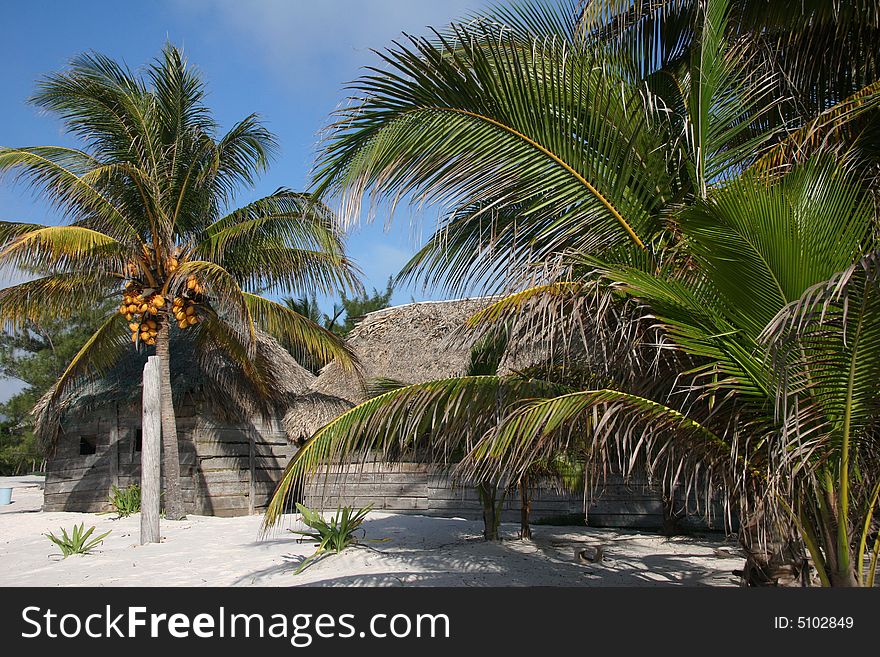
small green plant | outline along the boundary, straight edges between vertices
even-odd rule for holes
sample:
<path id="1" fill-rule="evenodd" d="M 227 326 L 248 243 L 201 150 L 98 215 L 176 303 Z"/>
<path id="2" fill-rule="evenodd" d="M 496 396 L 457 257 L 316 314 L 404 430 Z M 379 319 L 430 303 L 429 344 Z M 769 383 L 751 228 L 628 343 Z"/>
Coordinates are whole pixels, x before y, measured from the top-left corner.
<path id="1" fill-rule="evenodd" d="M 74 526 L 70 536 L 64 528 L 60 528 L 61 534 L 60 538 L 56 536 L 51 532 L 44 535 L 48 538 L 60 548 L 64 558 L 74 554 L 87 554 L 99 544 L 112 532 L 110 531 L 93 538 L 90 538 L 95 529 L 94 525 L 87 530 L 84 529 L 84 523 L 78 526 Z"/>
<path id="2" fill-rule="evenodd" d="M 129 516 L 140 511 L 141 505 L 141 492 L 138 484 L 132 484 L 121 490 L 114 484 L 109 498 L 109 502 L 120 518 Z"/>
<path id="3" fill-rule="evenodd" d="M 308 537 L 316 541 L 316 552 L 303 561 L 294 574 L 299 574 L 309 564 L 329 553 L 339 553 L 349 547 L 357 544 L 358 540 L 355 533 L 360 527 L 367 515 L 372 509 L 372 505 L 356 510 L 348 506 L 337 509 L 336 514 L 327 522 L 320 513 L 297 503 L 296 507 L 302 517 L 303 523 L 314 531 L 309 531 L 288 530 L 293 533 Z"/>

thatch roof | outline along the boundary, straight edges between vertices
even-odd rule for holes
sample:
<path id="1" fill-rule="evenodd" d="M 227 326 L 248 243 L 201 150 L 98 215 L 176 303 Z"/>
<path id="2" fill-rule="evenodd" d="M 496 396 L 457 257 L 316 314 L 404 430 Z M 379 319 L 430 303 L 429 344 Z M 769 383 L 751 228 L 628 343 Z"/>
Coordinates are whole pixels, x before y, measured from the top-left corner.
<path id="1" fill-rule="evenodd" d="M 293 442 L 301 443 L 307 439 L 319 428 L 353 407 L 352 403 L 339 397 L 323 394 L 319 392 L 310 392 L 306 394 L 296 396 L 290 405 L 283 419 L 283 425 L 289 440 Z"/>
<path id="2" fill-rule="evenodd" d="M 360 361 L 361 375 L 346 373 L 335 361 L 326 366 L 311 387 L 312 391 L 341 398 L 353 403 L 360 403 L 367 398 L 366 386 L 373 380 L 388 379 L 410 384 L 465 374 L 470 361 L 470 346 L 459 333 L 467 318 L 486 305 L 488 299 L 479 298 L 449 301 L 423 302 L 392 307 L 367 314 L 348 336 L 347 343 Z"/>

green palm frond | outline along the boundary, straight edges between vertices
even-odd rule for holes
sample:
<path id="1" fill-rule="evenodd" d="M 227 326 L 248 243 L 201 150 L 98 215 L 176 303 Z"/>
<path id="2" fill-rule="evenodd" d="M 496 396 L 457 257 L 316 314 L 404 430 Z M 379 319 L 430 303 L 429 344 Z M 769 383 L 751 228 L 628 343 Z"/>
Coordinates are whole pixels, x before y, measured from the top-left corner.
<path id="1" fill-rule="evenodd" d="M 97 273 L 66 273 L 47 276 L 4 288 L 0 292 L 0 321 L 11 324 L 14 329 L 28 322 L 40 323 L 50 319 L 71 317 L 80 314 L 84 314 L 99 306 L 119 282 L 116 278 Z"/>
<path id="2" fill-rule="evenodd" d="M 114 239 L 100 232 L 78 226 L 47 226 L 19 235 L 12 241 L 0 246 L 0 263 L 14 266 L 28 270 L 47 271 L 53 270 L 72 271 L 82 270 L 121 274 L 130 251 Z"/>
<path id="3" fill-rule="evenodd" d="M 265 532 L 280 522 L 299 486 L 330 463 L 352 461 L 371 452 L 383 459 L 392 460 L 404 454 L 440 463 L 447 462 L 465 445 L 474 441 L 496 421 L 497 414 L 507 400 L 539 395 L 543 391 L 560 392 L 560 386 L 537 380 L 516 377 L 472 376 L 433 381 L 397 388 L 366 401 L 336 418 L 316 432 L 290 459 L 266 512 L 263 527 Z"/>
<path id="4" fill-rule="evenodd" d="M 524 401 L 509 414 L 495 431 L 489 432 L 479 441 L 459 467 L 465 475 L 476 478 L 506 476 L 516 479 L 524 474 L 533 463 L 551 459 L 556 454 L 572 451 L 589 454 L 593 463 L 620 459 L 624 474 L 630 474 L 637 463 L 643 463 L 649 474 L 674 474 L 668 482 L 671 487 L 682 484 L 674 476 L 683 471 L 680 461 L 700 462 L 711 471 L 713 464 L 725 462 L 734 450 L 731 438 L 717 433 L 679 410 L 650 399 L 619 391 L 606 389 L 580 391 L 548 399 Z M 743 462 L 750 472 L 759 472 L 758 464 Z M 718 477 L 724 477 L 725 468 L 717 468 Z"/>
<path id="5" fill-rule="evenodd" d="M 202 242 L 194 248 L 196 253 L 219 261 L 227 248 L 243 247 L 250 239 L 275 239 L 291 248 L 339 250 L 341 245 L 335 218 L 329 210 L 311 195 L 280 189 L 272 194 L 252 202 L 219 219 L 206 228 Z"/>
<path id="6" fill-rule="evenodd" d="M 335 360 L 341 365 L 344 371 L 355 371 L 358 366 L 357 358 L 340 337 L 286 306 L 252 294 L 244 293 L 243 298 L 255 322 L 264 330 L 289 346 L 293 350 L 294 356 L 298 354 L 308 362 L 323 365 Z"/>
<path id="7" fill-rule="evenodd" d="M 123 207 L 106 191 L 84 179 L 84 175 L 101 165 L 91 156 L 79 150 L 56 147 L 41 146 L 26 148 L 12 148 L 0 147 L 0 173 L 10 172 L 32 185 L 47 190 L 49 201 L 74 219 L 90 224 L 94 230 L 111 232 L 128 243 L 136 243 L 139 239 L 136 222 L 127 215 Z"/>
<path id="8" fill-rule="evenodd" d="M 500 207 L 521 205 L 523 224 L 545 222 L 544 240 L 594 242 L 598 246 L 629 240 L 641 246 L 655 229 L 651 216 L 668 188 L 664 164 L 655 167 L 659 134 L 649 126 L 643 93 L 616 76 L 612 67 L 553 43 L 530 49 L 484 22 L 457 29 L 458 41 L 413 39 L 384 56 L 392 71 L 366 76 L 355 85 L 364 102 L 354 112 L 341 114 L 323 154 L 324 165 L 318 173 L 319 190 L 344 195 L 344 217 L 357 217 L 360 198 L 366 190 L 399 198 L 409 196 L 421 202 L 436 202 L 455 208 L 479 207 L 491 199 Z"/>
<path id="9" fill-rule="evenodd" d="M 475 327 L 485 324 L 496 324 L 520 315 L 527 304 L 531 303 L 538 299 L 547 298 L 566 299 L 577 295 L 584 290 L 586 283 L 578 281 L 560 281 L 547 284 L 534 286 L 525 290 L 507 295 L 471 316 L 467 321 L 468 326 Z"/>

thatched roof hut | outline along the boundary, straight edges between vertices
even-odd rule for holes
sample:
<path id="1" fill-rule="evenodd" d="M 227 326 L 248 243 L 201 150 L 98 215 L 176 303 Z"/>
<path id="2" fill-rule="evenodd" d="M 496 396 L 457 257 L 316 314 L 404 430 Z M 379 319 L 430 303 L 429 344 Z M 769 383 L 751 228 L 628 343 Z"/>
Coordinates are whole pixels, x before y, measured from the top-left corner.
<path id="1" fill-rule="evenodd" d="M 315 380 L 281 345 L 265 333 L 258 333 L 254 363 L 272 394 L 268 400 L 239 366 L 208 340 L 195 345 L 199 335 L 189 332 L 172 337 L 171 376 L 181 461 L 181 489 L 188 514 L 233 515 L 258 512 L 265 507 L 293 449 L 281 419 L 288 408 Z M 57 511 L 105 511 L 112 486 L 123 487 L 140 481 L 141 419 L 141 373 L 146 355 L 133 353 L 120 360 L 117 366 L 102 376 L 83 377 L 55 402 L 44 398 L 40 416 L 40 436 L 53 447 L 48 460 L 43 509 Z"/>
<path id="2" fill-rule="evenodd" d="M 256 362 L 273 397 L 267 400 L 243 374 L 239 366 L 231 361 L 220 348 L 197 348 L 192 335 L 179 333 L 172 337 L 171 383 L 175 406 L 179 406 L 188 398 L 196 396 L 210 404 L 218 417 L 230 422 L 244 421 L 255 415 L 264 417 L 281 416 L 299 395 L 308 392 L 316 377 L 301 365 L 272 336 L 257 330 Z M 55 401 L 51 400 L 51 391 L 42 398 L 36 408 L 36 432 L 44 447 L 51 450 L 58 438 L 62 426 L 111 404 L 140 404 L 142 372 L 148 354 L 132 353 L 103 375 L 86 377 L 76 382 Z"/>

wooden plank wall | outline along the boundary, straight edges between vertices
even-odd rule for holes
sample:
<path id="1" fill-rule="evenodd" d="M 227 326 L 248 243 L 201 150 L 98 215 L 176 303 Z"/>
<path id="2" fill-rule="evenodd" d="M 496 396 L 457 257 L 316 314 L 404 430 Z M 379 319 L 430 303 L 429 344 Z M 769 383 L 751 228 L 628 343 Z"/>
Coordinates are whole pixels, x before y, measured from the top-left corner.
<path id="1" fill-rule="evenodd" d="M 302 497 L 306 506 L 333 510 L 340 506 L 362 507 L 372 503 L 375 509 L 397 513 L 415 513 L 448 517 L 481 518 L 482 511 L 478 496 L 473 487 L 453 487 L 449 477 L 427 465 L 410 463 L 387 464 L 368 462 L 356 466 L 327 468 L 305 485 Z M 587 523 L 594 526 L 644 528 L 659 528 L 663 526 L 663 504 L 659 492 L 641 483 L 625 482 L 619 477 L 609 477 L 596 493 L 587 509 Z M 535 486 L 531 494 L 532 518 L 537 519 L 584 513 L 585 504 L 583 494 L 560 492 L 548 481 Z M 518 492 L 512 491 L 507 494 L 502 519 L 512 522 L 519 522 L 520 504 Z"/>
<path id="2" fill-rule="evenodd" d="M 265 423 L 257 420 L 245 427 L 230 427 L 212 418 L 195 402 L 186 402 L 178 408 L 178 429 L 183 495 L 187 513 L 227 516 L 263 512 L 292 451 L 278 421 Z M 94 414 L 86 420 L 67 427 L 48 463 L 43 507 L 47 511 L 75 511 L 96 512 L 110 510 L 108 499 L 113 484 L 121 488 L 140 481 L 140 453 L 136 448 L 137 432 L 140 427 L 140 407 L 110 407 Z M 97 439 L 96 455 L 79 455 L 80 435 L 94 435 Z"/>
<path id="3" fill-rule="evenodd" d="M 228 516 L 263 512 L 294 448 L 288 444 L 280 423 L 255 421 L 249 426 L 233 428 L 213 418 L 198 403 L 189 402 L 178 408 L 182 487 L 187 513 Z M 108 407 L 66 431 L 48 465 L 43 508 L 48 511 L 107 511 L 111 484 L 123 487 L 140 481 L 140 453 L 134 448 L 140 423 L 140 408 Z M 307 506 L 331 510 L 344 505 L 362 507 L 372 503 L 376 509 L 391 512 L 481 518 L 479 499 L 472 487 L 453 487 L 449 478 L 432 467 L 415 463 L 389 464 L 370 462 L 357 466 L 352 473 L 335 466 L 306 486 L 302 497 Z M 641 484 L 627 484 L 619 478 L 609 478 L 591 501 L 587 511 L 588 523 L 597 526 L 655 528 L 663 526 L 663 506 L 659 493 Z M 534 519 L 582 513 L 585 505 L 582 494 L 564 494 L 545 484 L 532 492 L 532 514 Z M 507 494 L 503 519 L 516 522 L 519 518 L 519 499 L 515 491 Z M 79 454 L 79 435 L 88 434 L 97 436 L 97 453 L 86 457 Z"/>

